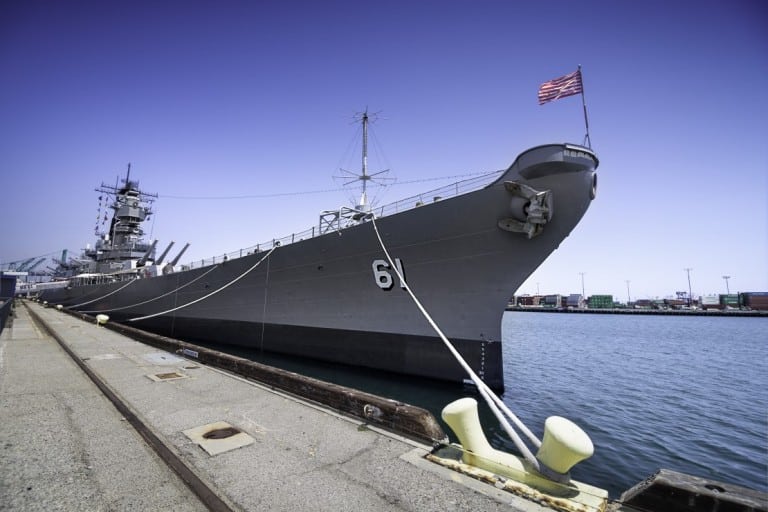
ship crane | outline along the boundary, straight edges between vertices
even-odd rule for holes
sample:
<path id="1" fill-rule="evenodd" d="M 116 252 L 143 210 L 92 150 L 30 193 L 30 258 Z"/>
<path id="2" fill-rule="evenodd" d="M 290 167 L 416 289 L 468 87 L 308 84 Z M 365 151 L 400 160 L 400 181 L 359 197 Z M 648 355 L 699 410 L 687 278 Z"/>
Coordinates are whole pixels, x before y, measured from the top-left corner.
<path id="1" fill-rule="evenodd" d="M 16 266 L 15 271 L 26 271 L 29 264 L 31 264 L 35 259 L 34 257 L 23 261 Z"/>
<path id="2" fill-rule="evenodd" d="M 37 267 L 44 262 L 46 258 L 45 257 L 41 257 L 34 263 L 27 268 L 27 271 L 30 272 L 34 271 Z"/>

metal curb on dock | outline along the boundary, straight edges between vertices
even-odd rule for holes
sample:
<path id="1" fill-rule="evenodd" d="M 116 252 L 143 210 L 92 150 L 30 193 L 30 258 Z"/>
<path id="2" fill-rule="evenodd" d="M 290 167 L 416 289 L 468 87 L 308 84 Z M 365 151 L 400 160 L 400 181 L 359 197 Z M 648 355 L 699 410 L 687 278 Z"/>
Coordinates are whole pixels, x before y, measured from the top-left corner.
<path id="1" fill-rule="evenodd" d="M 434 445 L 447 442 L 448 437 L 431 412 L 421 408 L 354 389 L 262 364 L 246 359 L 171 338 L 150 333 L 136 328 L 113 322 L 106 322 L 105 327 L 148 345 L 189 358 L 201 363 L 246 377 L 267 386 L 322 405 L 363 422 L 428 445 Z M 92 323 L 97 322 L 95 317 L 64 308 L 63 312 Z"/>
<path id="2" fill-rule="evenodd" d="M 90 379 L 145 441 L 158 455 L 182 480 L 195 494 L 208 509 L 217 512 L 232 512 L 239 509 L 217 494 L 212 486 L 190 466 L 186 464 L 173 448 L 160 437 L 156 435 L 132 408 L 93 371 L 35 311 L 24 303 L 25 307 L 34 321 L 49 335 L 53 338 L 78 366 Z"/>

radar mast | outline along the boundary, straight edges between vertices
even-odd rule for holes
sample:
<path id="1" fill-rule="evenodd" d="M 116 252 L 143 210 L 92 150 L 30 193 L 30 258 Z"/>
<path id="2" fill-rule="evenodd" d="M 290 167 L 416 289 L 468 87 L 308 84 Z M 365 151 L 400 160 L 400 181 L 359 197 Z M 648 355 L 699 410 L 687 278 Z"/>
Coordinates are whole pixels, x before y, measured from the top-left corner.
<path id="1" fill-rule="evenodd" d="M 362 191 L 359 202 L 354 206 L 356 210 L 368 212 L 371 208 L 368 197 L 367 185 L 369 181 L 374 181 L 378 180 L 383 181 L 387 179 L 381 176 L 389 172 L 389 168 L 369 175 L 368 170 L 368 153 L 369 123 L 375 121 L 378 117 L 378 113 L 369 113 L 367 109 L 354 115 L 354 120 L 362 124 L 362 152 L 361 171 L 359 174 L 343 169 L 339 169 L 346 175 L 341 178 L 348 180 L 342 184 L 345 186 L 358 182 L 362 182 Z"/>

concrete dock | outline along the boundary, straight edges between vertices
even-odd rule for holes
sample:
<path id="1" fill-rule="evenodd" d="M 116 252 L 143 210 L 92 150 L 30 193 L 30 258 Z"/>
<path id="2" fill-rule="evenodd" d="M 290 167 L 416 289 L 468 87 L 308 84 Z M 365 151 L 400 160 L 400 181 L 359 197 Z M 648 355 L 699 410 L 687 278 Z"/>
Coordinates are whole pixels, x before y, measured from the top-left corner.
<path id="1" fill-rule="evenodd" d="M 17 304 L 14 321 L 0 335 L 0 510 L 324 510 L 343 511 L 546 510 L 540 506 L 424 459 L 430 447 L 253 382 L 138 342 L 116 332 L 35 303 Z M 64 347 L 33 318 L 30 310 L 47 324 Z M 122 410 L 114 405 L 114 398 L 125 405 Z"/>

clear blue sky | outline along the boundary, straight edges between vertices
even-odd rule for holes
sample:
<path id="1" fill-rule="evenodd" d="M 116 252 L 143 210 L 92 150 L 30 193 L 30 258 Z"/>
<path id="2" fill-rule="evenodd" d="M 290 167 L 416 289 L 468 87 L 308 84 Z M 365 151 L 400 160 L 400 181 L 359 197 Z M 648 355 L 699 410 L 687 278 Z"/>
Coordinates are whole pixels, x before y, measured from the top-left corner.
<path id="1" fill-rule="evenodd" d="M 184 262 L 221 254 L 312 226 L 320 211 L 348 203 L 348 193 L 338 191 L 258 198 L 253 196 L 335 189 L 339 166 L 357 166 L 357 154 L 345 161 L 355 130 L 351 115 L 365 108 L 383 113 L 373 129 L 384 159 L 371 158 L 371 169 L 390 168 L 399 181 L 380 198 L 386 202 L 447 183 L 414 181 L 505 168 L 526 148 L 548 142 L 583 141 L 582 105 L 578 95 L 539 107 L 535 94 L 540 83 L 583 67 L 592 143 L 601 160 L 597 198 L 576 230 L 518 292 L 580 293 L 582 271 L 587 294 L 610 293 L 624 300 L 629 279 L 632 298 L 666 297 L 687 288 L 685 268 L 691 268 L 693 294 L 725 293 L 724 275 L 730 275 L 730 291 L 768 291 L 768 3 L 763 1 L 625 2 L 394 1 L 390 2 L 67 2 L 30 0 L 3 2 L 0 11 L 0 189 L 2 212 L 0 263 L 81 248 L 92 242 L 98 207 L 96 185 L 114 182 L 129 162 L 143 189 L 160 194 L 150 235 L 160 244 L 192 242 Z"/>

